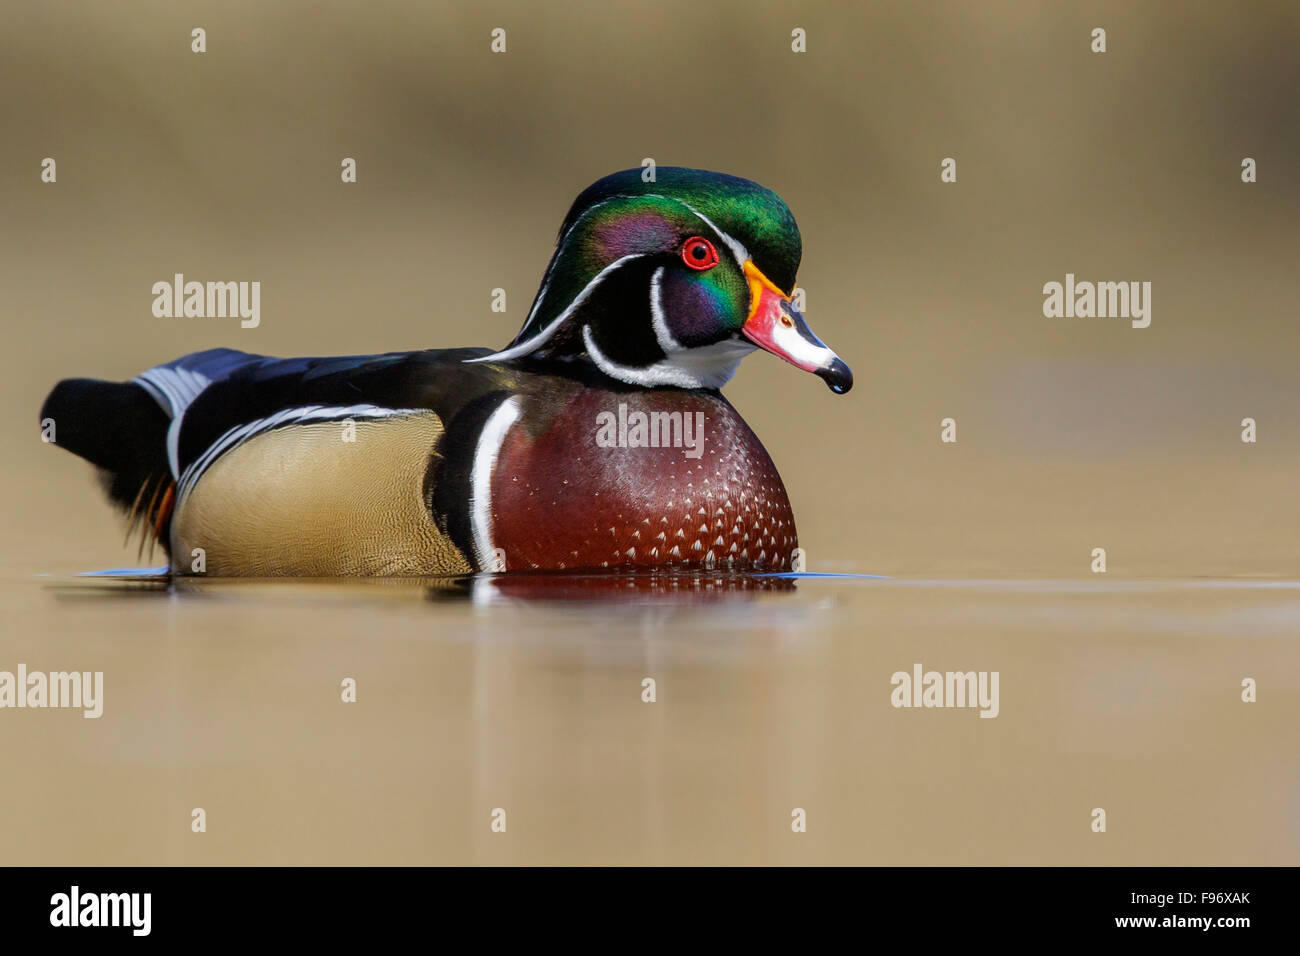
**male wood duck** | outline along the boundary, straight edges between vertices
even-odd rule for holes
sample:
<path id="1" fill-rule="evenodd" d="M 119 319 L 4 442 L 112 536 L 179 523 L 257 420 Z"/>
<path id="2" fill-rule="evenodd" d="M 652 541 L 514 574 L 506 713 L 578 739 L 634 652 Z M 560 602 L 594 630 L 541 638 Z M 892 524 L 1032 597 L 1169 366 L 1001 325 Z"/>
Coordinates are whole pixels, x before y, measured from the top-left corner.
<path id="1" fill-rule="evenodd" d="M 823 378 L 837 394 L 852 387 L 851 369 L 814 335 L 791 302 L 802 243 L 794 218 L 776 193 L 747 180 L 708 171 L 659 167 L 655 182 L 643 182 L 640 168 L 612 174 L 587 187 L 570 208 L 528 318 L 510 346 L 498 351 L 465 348 L 343 357 L 276 359 L 221 348 L 199 352 L 148 370 L 127 384 L 71 378 L 55 386 L 40 414 L 54 423 L 54 441 L 98 466 L 110 498 L 129 513 L 128 525 L 167 549 L 172 573 L 257 576 L 428 575 L 508 570 L 647 569 L 774 571 L 790 570 L 798 536 L 785 487 L 761 442 L 719 391 L 748 353 L 759 347 Z"/>

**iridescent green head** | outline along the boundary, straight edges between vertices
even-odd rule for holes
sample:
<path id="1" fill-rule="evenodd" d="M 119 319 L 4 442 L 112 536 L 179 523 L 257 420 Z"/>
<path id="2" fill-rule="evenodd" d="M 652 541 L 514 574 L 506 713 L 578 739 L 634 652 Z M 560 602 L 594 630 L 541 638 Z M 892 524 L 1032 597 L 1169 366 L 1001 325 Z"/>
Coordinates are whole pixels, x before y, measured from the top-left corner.
<path id="1" fill-rule="evenodd" d="M 510 346 L 487 360 L 522 359 L 589 361 L 612 378 L 634 385 L 718 388 L 730 378 L 741 359 L 758 346 L 824 378 L 835 392 L 846 392 L 853 382 L 848 366 L 814 335 L 790 301 L 801 256 L 801 239 L 795 220 L 781 197 L 754 182 L 719 173 L 675 167 L 658 167 L 653 182 L 644 182 L 641 168 L 623 171 L 600 179 L 578 196 L 560 230 L 556 248 L 526 322 Z"/>

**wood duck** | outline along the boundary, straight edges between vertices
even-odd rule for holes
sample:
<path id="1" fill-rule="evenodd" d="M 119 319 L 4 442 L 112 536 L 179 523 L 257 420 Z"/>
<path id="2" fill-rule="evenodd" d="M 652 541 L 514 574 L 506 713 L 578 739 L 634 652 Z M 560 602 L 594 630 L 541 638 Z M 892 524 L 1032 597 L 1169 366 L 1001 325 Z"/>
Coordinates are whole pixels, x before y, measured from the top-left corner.
<path id="1" fill-rule="evenodd" d="M 97 465 L 110 499 L 129 513 L 128 526 L 167 549 L 172 573 L 257 576 L 432 575 L 492 571 L 634 569 L 789 571 L 798 540 L 787 491 L 759 439 L 719 391 L 744 357 L 758 347 L 822 377 L 836 394 L 852 387 L 851 369 L 814 335 L 790 300 L 801 255 L 801 235 L 787 206 L 775 193 L 748 180 L 701 170 L 659 167 L 655 182 L 643 182 L 640 168 L 609 175 L 583 191 L 570 209 L 526 322 L 503 350 L 463 348 L 362 356 L 278 359 L 220 348 L 196 353 L 148 370 L 127 383 L 71 378 L 56 385 L 40 413 L 56 442 Z"/>

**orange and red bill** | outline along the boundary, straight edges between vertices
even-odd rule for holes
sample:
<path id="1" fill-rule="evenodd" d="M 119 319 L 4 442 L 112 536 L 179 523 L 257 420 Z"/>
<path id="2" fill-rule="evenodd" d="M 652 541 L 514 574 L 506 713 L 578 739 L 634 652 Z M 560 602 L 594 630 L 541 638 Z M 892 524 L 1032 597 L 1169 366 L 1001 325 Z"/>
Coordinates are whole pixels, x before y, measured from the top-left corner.
<path id="1" fill-rule="evenodd" d="M 757 346 L 804 370 L 819 375 L 835 393 L 842 394 L 852 388 L 853 378 L 850 367 L 815 335 L 788 296 L 773 283 L 749 260 L 743 265 L 751 294 L 751 306 L 749 315 L 741 330 L 742 334 Z"/>

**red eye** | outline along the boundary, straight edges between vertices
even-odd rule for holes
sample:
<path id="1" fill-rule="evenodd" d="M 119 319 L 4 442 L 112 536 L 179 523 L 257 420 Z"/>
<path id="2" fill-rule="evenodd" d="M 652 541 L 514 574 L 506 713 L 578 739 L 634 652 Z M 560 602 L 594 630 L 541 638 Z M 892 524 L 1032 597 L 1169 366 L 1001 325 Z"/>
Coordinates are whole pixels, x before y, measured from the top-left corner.
<path id="1" fill-rule="evenodd" d="M 682 246 L 681 256 L 686 265 L 695 270 L 701 271 L 711 268 L 717 264 L 719 260 L 717 252 L 713 244 L 709 241 L 701 237 L 690 237 Z"/>

